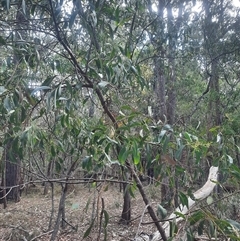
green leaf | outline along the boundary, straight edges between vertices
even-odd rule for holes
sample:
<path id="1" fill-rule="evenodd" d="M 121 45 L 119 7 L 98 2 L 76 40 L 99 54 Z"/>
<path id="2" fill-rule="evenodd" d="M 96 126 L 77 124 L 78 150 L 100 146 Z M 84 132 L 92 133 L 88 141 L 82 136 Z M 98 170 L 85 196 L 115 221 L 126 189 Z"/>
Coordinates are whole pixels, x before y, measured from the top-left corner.
<path id="1" fill-rule="evenodd" d="M 135 198 L 134 191 L 135 191 L 135 187 L 128 184 L 127 189 L 129 190 L 129 194 L 130 194 L 132 198 Z"/>
<path id="2" fill-rule="evenodd" d="M 55 157 L 56 156 L 56 152 L 54 146 L 52 144 L 51 149 L 51 153 L 52 157 Z"/>
<path id="3" fill-rule="evenodd" d="M 209 233 L 211 237 L 214 237 L 215 231 L 214 223 L 210 220 L 208 220 Z"/>
<path id="4" fill-rule="evenodd" d="M 204 220 L 200 221 L 200 222 L 198 226 L 198 235 L 202 236 L 201 235 L 203 234 L 204 230 L 204 224 L 205 220 Z"/>
<path id="5" fill-rule="evenodd" d="M 158 136 L 158 142 L 160 143 L 167 132 L 167 130 L 161 130 L 160 134 Z"/>
<path id="6" fill-rule="evenodd" d="M 60 172 L 62 169 L 62 164 L 60 162 L 56 161 L 55 164 L 55 168 L 57 173 L 61 173 Z"/>
<path id="7" fill-rule="evenodd" d="M 169 224 L 170 228 L 170 235 L 171 237 L 175 236 L 175 235 L 178 231 L 178 229 L 175 223 L 176 222 L 171 222 L 170 220 Z"/>
<path id="8" fill-rule="evenodd" d="M 233 226 L 240 231 L 240 223 L 230 219 L 227 219 L 227 223 L 228 222 Z"/>
<path id="9" fill-rule="evenodd" d="M 100 59 L 96 59 L 95 61 L 96 65 L 99 70 L 102 69 L 102 63 Z"/>
<path id="10" fill-rule="evenodd" d="M 191 231 L 189 229 L 187 232 L 187 241 L 194 241 L 195 239 Z"/>
<path id="11" fill-rule="evenodd" d="M 207 200 L 206 200 L 208 205 L 212 204 L 214 200 L 213 199 L 211 196 L 208 196 Z"/>
<path id="12" fill-rule="evenodd" d="M 190 225 L 194 225 L 195 224 L 201 220 L 205 218 L 205 214 L 200 210 L 198 211 L 197 211 L 190 217 L 189 218 Z"/>
<path id="13" fill-rule="evenodd" d="M 104 228 L 106 228 L 109 222 L 109 216 L 106 210 L 103 210 L 104 218 L 105 222 L 104 223 Z"/>
<path id="14" fill-rule="evenodd" d="M 13 141 L 12 143 L 12 147 L 14 151 L 14 152 L 18 152 L 19 146 L 19 141 L 18 143 L 19 139 L 17 136 Z"/>
<path id="15" fill-rule="evenodd" d="M 123 165 L 125 162 L 127 158 L 129 153 L 125 146 L 123 146 L 120 151 L 118 157 L 119 162 Z"/>
<path id="16" fill-rule="evenodd" d="M 53 91 L 54 95 L 54 99 L 53 100 L 54 104 L 52 105 L 54 105 L 54 109 L 56 109 L 57 105 L 57 100 L 58 92 L 58 88 Z"/>
<path id="17" fill-rule="evenodd" d="M 95 220 L 93 220 L 91 224 L 84 234 L 83 238 L 84 238 L 88 237 L 91 231 Z"/>
<path id="18" fill-rule="evenodd" d="M 54 76 L 48 76 L 41 85 L 42 86 L 50 86 L 50 85 L 55 77 L 56 77 L 56 75 Z"/>
<path id="19" fill-rule="evenodd" d="M 191 142 L 192 141 L 191 136 L 192 135 L 187 132 L 184 132 L 183 135 L 188 142 Z"/>
<path id="20" fill-rule="evenodd" d="M 233 164 L 233 158 L 231 156 L 227 155 L 226 154 L 229 164 Z"/>
<path id="21" fill-rule="evenodd" d="M 88 171 L 91 170 L 92 166 L 92 156 L 86 156 L 82 161 L 82 167 L 83 169 L 87 169 Z"/>
<path id="22" fill-rule="evenodd" d="M 131 70 L 137 75 L 138 75 L 138 73 L 137 69 L 133 66 L 131 66 Z"/>
<path id="23" fill-rule="evenodd" d="M 9 113 L 12 109 L 12 107 L 11 100 L 7 95 L 6 98 L 4 100 L 4 107 Z"/>
<path id="24" fill-rule="evenodd" d="M 101 87 L 105 87 L 109 85 L 110 85 L 110 83 L 106 81 L 102 81 L 98 83 L 98 86 Z"/>
<path id="25" fill-rule="evenodd" d="M 158 204 L 157 209 L 157 215 L 161 221 L 162 220 L 165 219 L 167 215 L 167 210 L 165 208 L 164 209 L 162 205 Z"/>
<path id="26" fill-rule="evenodd" d="M 184 219 L 185 221 L 186 217 L 186 216 L 180 212 L 175 211 L 174 214 L 175 214 L 180 217 Z"/>
<path id="27" fill-rule="evenodd" d="M 1 36 L 0 37 L 0 45 L 6 45 L 6 43 L 5 39 Z"/>
<path id="28" fill-rule="evenodd" d="M 1 95 L 8 90 L 3 86 L 0 86 L 0 95 Z"/>
<path id="29" fill-rule="evenodd" d="M 187 207 L 188 208 L 189 208 L 188 203 L 188 198 L 184 193 L 180 192 L 179 191 L 179 195 L 180 201 L 182 205 Z"/>
<path id="30" fill-rule="evenodd" d="M 36 7 L 36 4 L 32 4 L 32 6 L 30 10 L 32 16 L 33 15 L 34 15 Z"/>
<path id="31" fill-rule="evenodd" d="M 136 143 L 134 143 L 133 150 L 133 160 L 135 165 L 138 165 L 140 162 L 140 152 Z"/>
<path id="32" fill-rule="evenodd" d="M 51 90 L 51 87 L 47 86 L 40 86 L 36 88 L 31 92 L 31 96 L 32 96 L 37 92 L 43 90 Z"/>

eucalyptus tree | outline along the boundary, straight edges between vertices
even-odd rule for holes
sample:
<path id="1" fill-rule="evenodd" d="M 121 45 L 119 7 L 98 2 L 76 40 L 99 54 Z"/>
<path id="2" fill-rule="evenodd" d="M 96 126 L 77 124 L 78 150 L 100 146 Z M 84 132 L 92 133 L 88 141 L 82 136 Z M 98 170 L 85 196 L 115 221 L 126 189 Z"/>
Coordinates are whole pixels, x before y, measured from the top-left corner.
<path id="1" fill-rule="evenodd" d="M 191 1 L 174 1 L 170 2 L 168 1 L 160 0 L 158 1 L 149 1 L 148 6 L 149 15 L 152 20 L 152 23 L 148 30 L 148 34 L 150 43 L 153 48 L 153 58 L 154 78 L 152 82 L 153 90 L 155 98 L 153 103 L 154 117 L 156 121 L 160 121 L 164 123 L 167 123 L 173 127 L 176 123 L 176 114 L 178 85 L 177 81 L 179 73 L 178 69 L 181 65 L 181 61 L 182 55 L 181 50 L 183 46 L 182 40 L 186 31 L 186 28 L 191 20 L 190 17 L 191 11 L 188 6 L 191 5 Z M 169 177 L 165 176 L 163 180 L 162 191 L 162 202 L 169 202 L 173 197 L 173 189 L 177 190 L 177 180 L 174 186 L 170 187 Z M 174 152 L 170 154 L 172 158 L 177 158 Z M 177 197 L 174 202 L 177 206 Z"/>

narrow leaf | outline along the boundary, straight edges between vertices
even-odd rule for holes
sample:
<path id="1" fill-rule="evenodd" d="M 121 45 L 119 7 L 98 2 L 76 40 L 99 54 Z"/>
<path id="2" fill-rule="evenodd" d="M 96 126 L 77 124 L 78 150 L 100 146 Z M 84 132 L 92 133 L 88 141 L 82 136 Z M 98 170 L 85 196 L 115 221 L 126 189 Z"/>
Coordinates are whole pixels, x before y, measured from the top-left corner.
<path id="1" fill-rule="evenodd" d="M 88 237 L 92 229 L 94 223 L 94 219 L 91 224 L 84 234 L 83 238 L 84 238 Z"/>
<path id="2" fill-rule="evenodd" d="M 109 216 L 106 210 L 103 210 L 105 222 L 104 223 L 104 228 L 106 228 L 109 222 Z"/>
<path id="3" fill-rule="evenodd" d="M 0 45 L 6 45 L 6 42 L 2 36 L 0 36 Z"/>
<path id="4" fill-rule="evenodd" d="M 25 16 L 26 14 L 26 5 L 25 0 L 22 0 L 22 9 Z"/>
<path id="5" fill-rule="evenodd" d="M 101 87 L 105 87 L 109 85 L 110 85 L 110 83 L 106 81 L 102 81 L 98 83 L 98 86 Z"/>
<path id="6" fill-rule="evenodd" d="M 3 86 L 0 86 L 0 95 L 1 95 L 8 90 Z"/>
<path id="7" fill-rule="evenodd" d="M 49 90 L 52 88 L 48 86 L 40 86 L 36 88 L 31 92 L 31 96 L 32 96 L 37 92 L 43 90 Z"/>

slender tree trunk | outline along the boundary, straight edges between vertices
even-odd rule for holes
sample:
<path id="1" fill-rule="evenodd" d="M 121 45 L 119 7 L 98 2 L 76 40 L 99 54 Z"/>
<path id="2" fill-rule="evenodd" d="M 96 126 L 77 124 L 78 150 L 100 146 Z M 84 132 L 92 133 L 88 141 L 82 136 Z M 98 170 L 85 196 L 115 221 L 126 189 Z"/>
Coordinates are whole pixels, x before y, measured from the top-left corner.
<path id="1" fill-rule="evenodd" d="M 169 69 L 168 73 L 167 90 L 168 95 L 167 106 L 167 118 L 169 125 L 173 125 L 175 121 L 176 101 L 176 86 L 175 88 L 176 82 L 176 73 L 175 66 L 176 66 L 175 62 L 176 52 L 177 34 L 176 30 L 174 26 L 174 19 L 172 11 L 172 7 L 170 3 L 167 6 L 167 14 L 168 20 L 167 25 L 169 38 L 168 39 L 169 42 L 168 47 L 168 63 Z"/>
<path id="2" fill-rule="evenodd" d="M 131 218 L 131 198 L 129 190 L 129 188 L 128 184 L 124 182 L 122 185 L 123 185 L 123 208 L 120 222 L 127 225 L 130 222 Z M 122 176 L 123 181 L 128 181 L 128 176 L 127 169 L 126 171 L 123 167 L 122 169 Z"/>
<path id="3" fill-rule="evenodd" d="M 54 165 L 54 161 L 52 160 L 48 163 L 47 172 L 47 177 L 50 178 L 52 177 L 52 172 Z M 44 188 L 43 195 L 47 195 L 49 188 L 50 183 L 48 182 L 44 182 Z"/>
<path id="4" fill-rule="evenodd" d="M 203 28 L 204 32 L 204 45 L 206 56 L 208 59 L 209 64 L 206 68 L 209 79 L 209 85 L 208 114 L 207 114 L 208 140 L 209 142 L 213 141 L 212 133 L 210 130 L 214 127 L 222 125 L 222 112 L 220 95 L 219 80 L 219 62 L 218 58 L 219 54 L 219 41 L 222 36 L 222 32 L 221 30 L 223 23 L 222 21 L 223 19 L 221 15 L 216 22 L 214 18 L 217 17 L 212 10 L 215 6 L 213 6 L 214 2 L 206 0 L 203 1 L 203 6 L 205 13 L 205 20 Z M 216 157 L 221 155 L 217 149 L 212 145 L 209 149 L 209 153 L 213 153 Z M 212 166 L 212 158 L 213 156 L 209 156 L 205 165 L 205 169 L 206 171 L 211 164 Z M 217 185 L 217 192 L 220 196 L 223 190 Z M 222 9 L 219 13 L 223 14 L 224 12 L 223 5 L 221 5 Z M 219 176 L 219 182 L 221 182 L 222 176 L 220 171 Z"/>
<path id="5" fill-rule="evenodd" d="M 1 198 L 0 203 L 3 203 L 4 209 L 7 208 L 7 203 L 6 190 L 5 186 L 6 188 L 6 149 L 5 149 L 3 154 L 2 163 L 2 175 L 1 186 L 3 186 L 3 190 L 2 188 L 0 196 Z"/>
<path id="6" fill-rule="evenodd" d="M 62 191 L 59 204 L 58 213 L 56 221 L 52 235 L 50 241 L 54 241 L 56 239 L 57 235 L 60 225 L 60 223 L 64 221 L 63 218 L 66 215 L 64 214 L 65 208 L 65 203 L 67 191 L 67 183 L 66 183 L 63 188 Z"/>
<path id="7" fill-rule="evenodd" d="M 16 202 L 20 201 L 20 185 L 19 187 L 21 179 L 20 175 L 21 161 L 16 150 L 14 150 L 12 145 L 12 141 L 9 141 L 7 145 L 6 146 L 6 161 L 5 168 L 6 186 L 12 187 L 13 186 L 17 186 L 10 190 L 9 195 L 8 193 L 7 199 L 11 199 L 15 201 Z M 22 6 L 22 1 L 18 1 L 16 19 L 17 26 L 16 27 L 15 36 L 16 40 L 20 39 L 21 37 L 21 41 L 27 40 L 27 35 L 26 30 L 23 30 L 24 27 L 25 29 L 28 23 L 25 16 L 24 17 Z M 15 63 L 17 67 L 21 61 L 22 56 L 16 51 L 15 50 L 14 57 L 14 63 Z M 9 136 L 13 135 L 12 134 L 12 127 L 10 123 L 9 125 L 9 132 L 10 132 Z M 21 72 L 19 68 L 17 68 L 16 73 L 17 75 Z M 19 46 L 15 46 L 16 50 Z M 20 78 L 20 76 L 17 77 Z"/>
<path id="8" fill-rule="evenodd" d="M 50 231 L 52 227 L 52 222 L 54 215 L 54 185 L 51 181 L 51 215 L 49 220 L 48 231 Z"/>

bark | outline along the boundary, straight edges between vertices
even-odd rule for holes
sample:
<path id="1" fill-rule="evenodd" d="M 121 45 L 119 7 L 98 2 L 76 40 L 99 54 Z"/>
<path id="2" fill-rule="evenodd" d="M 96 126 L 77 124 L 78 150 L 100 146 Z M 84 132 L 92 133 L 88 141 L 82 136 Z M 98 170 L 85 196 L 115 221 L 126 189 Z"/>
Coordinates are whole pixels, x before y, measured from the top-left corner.
<path id="1" fill-rule="evenodd" d="M 4 165 L 3 174 L 2 178 L 2 182 L 1 184 L 4 188 L 4 189 L 1 196 L 3 198 L 2 201 L 4 204 L 4 208 L 8 207 L 7 206 L 7 200 L 12 200 L 16 202 L 20 202 L 20 179 L 21 181 L 20 172 L 20 166 L 21 162 L 17 155 L 18 154 L 12 154 L 14 153 L 12 149 L 12 142 L 10 141 L 6 144 L 4 154 L 5 152 Z"/>
<path id="2" fill-rule="evenodd" d="M 158 18 L 156 22 L 157 26 L 156 27 L 156 36 L 157 34 L 156 40 L 152 37 L 152 42 L 154 46 L 158 49 L 158 51 L 157 55 L 154 60 L 154 87 L 153 85 L 155 95 L 156 97 L 156 103 L 157 103 L 154 109 L 154 117 L 157 121 L 160 120 L 164 123 L 165 122 L 166 122 L 167 115 L 166 98 L 166 82 L 165 84 L 166 79 L 164 71 L 164 63 L 165 51 L 163 47 L 164 31 L 164 21 L 163 23 L 164 15 L 164 11 L 165 1 L 163 0 L 159 0 L 158 3 Z"/>
<path id="3" fill-rule="evenodd" d="M 54 166 L 54 161 L 52 160 L 50 161 L 49 161 L 47 169 L 47 178 L 51 178 L 52 176 L 52 174 Z M 46 181 L 42 184 L 44 184 L 44 188 L 43 195 L 47 195 L 49 188 L 50 183 Z"/>
<path id="4" fill-rule="evenodd" d="M 157 102 L 154 112 L 154 117 L 156 121 L 161 120 L 164 124 L 166 121 L 167 113 L 165 92 L 165 77 L 163 72 L 164 66 L 163 61 L 159 59 L 157 59 L 154 61 L 155 69 L 154 67 L 155 76 L 154 91 L 156 95 L 156 104 Z"/>
<path id="5" fill-rule="evenodd" d="M 5 186 L 6 188 L 6 149 L 5 149 L 3 154 L 2 161 L 2 176 L 1 185 L 3 188 L 4 189 L 0 190 L 1 191 L 0 196 L 1 200 L 0 198 L 0 203 L 3 203 L 4 209 L 7 208 L 7 204 L 6 191 Z"/>
<path id="6" fill-rule="evenodd" d="M 124 224 L 128 225 L 131 219 L 131 195 L 130 197 L 129 187 L 127 183 L 123 183 L 123 208 L 121 216 L 121 218 L 120 222 Z M 128 179 L 128 174 L 126 170 L 122 169 L 123 173 L 123 181 L 127 181 Z"/>
<path id="7" fill-rule="evenodd" d="M 20 175 L 21 161 L 16 150 L 13 149 L 12 144 L 12 140 L 8 142 L 8 144 L 4 147 L 6 148 L 5 171 L 5 185 L 11 188 L 6 190 L 8 194 L 6 199 L 11 199 L 15 201 L 16 202 L 20 201 L 20 185 L 19 187 L 21 179 Z M 20 39 L 23 40 L 27 40 L 27 34 L 26 30 L 23 30 L 23 28 L 27 28 L 27 21 L 23 13 L 24 12 L 22 8 L 22 1 L 18 1 L 16 19 L 16 24 L 17 22 L 15 33 L 15 39 L 16 41 Z M 21 61 L 22 61 L 22 58 L 21 53 L 20 55 L 18 51 L 15 51 L 13 60 L 15 65 L 18 66 Z M 9 136 L 13 136 L 13 134 L 14 134 L 12 130 L 14 126 L 13 127 L 11 122 L 8 126 L 9 130 Z M 16 72 L 16 77 L 21 78 L 20 74 L 21 72 L 20 68 L 18 67 L 17 67 Z M 17 49 L 18 47 L 16 44 L 15 48 Z M 17 186 L 15 187 L 11 189 L 12 186 Z M 19 86 L 15 86 L 15 88 L 17 87 Z"/>
<path id="8" fill-rule="evenodd" d="M 7 200 L 14 200 L 15 202 L 19 202 L 20 200 L 20 186 L 17 185 L 20 185 L 20 161 L 17 157 L 15 162 L 10 161 L 10 159 L 8 155 L 7 154 L 6 167 L 6 187 L 10 187 L 17 186 L 17 187 L 12 188 L 11 191 L 8 189 L 6 189 L 7 192 L 10 191 L 8 195 L 7 196 Z"/>
<path id="9" fill-rule="evenodd" d="M 51 181 L 51 215 L 49 220 L 48 231 L 50 231 L 52 227 L 52 223 L 54 215 L 54 185 Z"/>
<path id="10" fill-rule="evenodd" d="M 58 213 L 54 229 L 52 234 L 51 237 L 50 241 L 54 241 L 56 239 L 57 235 L 60 225 L 61 221 L 63 222 L 63 217 L 66 215 L 64 214 L 65 208 L 65 203 L 67 191 L 67 186 L 68 184 L 66 183 L 63 188 L 62 190 L 62 194 L 61 195 L 59 204 Z"/>
<path id="11" fill-rule="evenodd" d="M 175 121 L 176 101 L 176 93 L 175 84 L 176 80 L 175 59 L 176 48 L 177 38 L 177 31 L 174 26 L 174 18 L 173 16 L 171 4 L 168 4 L 167 10 L 168 24 L 167 24 L 169 36 L 168 56 L 168 60 L 169 70 L 168 74 L 167 91 L 168 95 L 167 106 L 167 114 L 168 124 L 173 125 Z"/>

